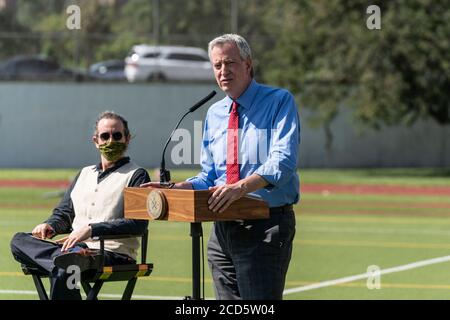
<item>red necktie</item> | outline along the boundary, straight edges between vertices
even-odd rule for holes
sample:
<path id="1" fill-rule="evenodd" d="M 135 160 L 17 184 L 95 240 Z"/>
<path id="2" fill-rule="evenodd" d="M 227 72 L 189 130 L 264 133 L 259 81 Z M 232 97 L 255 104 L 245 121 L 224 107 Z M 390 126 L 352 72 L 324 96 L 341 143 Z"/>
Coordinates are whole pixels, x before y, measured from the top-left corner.
<path id="1" fill-rule="evenodd" d="M 226 183 L 229 184 L 239 181 L 239 175 L 238 152 L 238 133 L 239 123 L 238 104 L 234 101 L 233 101 L 229 119 L 227 134 L 227 149 L 226 172 Z"/>

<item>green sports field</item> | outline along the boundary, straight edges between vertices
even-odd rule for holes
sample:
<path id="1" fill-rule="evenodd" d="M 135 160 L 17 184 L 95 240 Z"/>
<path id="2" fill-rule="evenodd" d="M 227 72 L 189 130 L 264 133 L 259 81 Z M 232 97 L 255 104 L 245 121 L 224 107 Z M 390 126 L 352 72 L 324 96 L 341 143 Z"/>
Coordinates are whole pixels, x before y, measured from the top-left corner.
<path id="1" fill-rule="evenodd" d="M 297 228 L 292 259 L 287 278 L 285 299 L 450 299 L 450 204 L 450 172 L 446 170 L 422 169 L 379 169 L 375 170 L 301 170 L 302 188 L 302 202 L 296 206 Z M 0 170 L 0 299 L 37 299 L 31 278 L 23 275 L 18 264 L 12 258 L 9 248 L 9 241 L 15 232 L 28 231 L 47 218 L 58 201 L 58 187 L 20 186 L 20 181 L 67 180 L 74 176 L 77 170 Z M 134 298 L 147 299 L 177 299 L 191 294 L 191 247 L 188 223 L 150 222 L 148 258 L 155 266 L 153 274 L 149 277 L 139 279 L 134 294 Z M 379 266 L 382 273 L 378 288 L 369 289 L 365 275 L 369 266 Z M 124 285 L 106 283 L 102 291 L 101 299 L 117 299 Z M 211 278 L 206 267 L 205 278 L 206 298 L 213 298 L 213 292 Z M 180 180 L 194 173 L 186 171 L 172 171 L 174 180 Z M 203 223 L 205 246 L 211 227 L 211 223 Z M 5 182 L 16 181 L 12 186 Z M 369 284 L 377 283 L 372 278 Z"/>

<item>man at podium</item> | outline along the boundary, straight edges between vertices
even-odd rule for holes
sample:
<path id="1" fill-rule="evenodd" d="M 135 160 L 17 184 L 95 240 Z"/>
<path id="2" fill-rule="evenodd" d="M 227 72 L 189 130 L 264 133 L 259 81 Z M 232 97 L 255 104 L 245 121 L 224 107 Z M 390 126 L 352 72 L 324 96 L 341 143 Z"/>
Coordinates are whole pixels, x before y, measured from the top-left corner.
<path id="1" fill-rule="evenodd" d="M 299 178 L 296 171 L 298 150 L 300 141 L 300 123 L 294 98 L 287 90 L 270 87 L 257 83 L 253 78 L 253 71 L 251 50 L 246 40 L 239 35 L 227 34 L 210 41 L 208 50 L 218 86 L 226 93 L 226 97 L 212 105 L 207 113 L 203 135 L 201 159 L 201 172 L 185 182 L 176 183 L 173 188 L 201 190 L 209 189 L 213 191 L 208 203 L 211 210 L 217 212 L 223 212 L 235 201 L 249 193 L 258 196 L 268 203 L 270 210 L 270 218 L 259 220 L 215 221 L 208 245 L 208 261 L 213 276 L 216 299 L 282 299 L 286 275 L 291 257 L 293 239 L 295 232 L 295 216 L 292 205 L 299 201 Z"/>

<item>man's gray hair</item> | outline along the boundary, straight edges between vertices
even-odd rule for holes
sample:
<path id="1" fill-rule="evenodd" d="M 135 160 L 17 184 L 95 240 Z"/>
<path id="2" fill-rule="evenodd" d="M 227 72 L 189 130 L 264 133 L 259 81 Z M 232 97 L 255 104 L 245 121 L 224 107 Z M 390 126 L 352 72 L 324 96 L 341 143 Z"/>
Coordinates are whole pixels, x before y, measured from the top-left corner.
<path id="1" fill-rule="evenodd" d="M 130 134 L 130 131 L 128 127 L 128 122 L 125 118 L 118 114 L 113 111 L 104 111 L 97 117 L 94 128 L 94 135 L 97 136 L 98 134 L 98 123 L 103 119 L 112 119 L 121 121 L 123 125 L 124 129 L 124 135 L 127 139 Z"/>
<path id="2" fill-rule="evenodd" d="M 208 55 L 211 60 L 211 52 L 213 48 L 217 45 L 222 45 L 226 43 L 235 43 L 239 51 L 241 59 L 244 60 L 250 59 L 252 62 L 252 56 L 251 49 L 247 41 L 241 36 L 237 34 L 225 34 L 215 38 L 209 42 L 208 47 Z M 254 75 L 253 67 L 252 65 L 251 73 L 251 77 L 255 76 Z"/>

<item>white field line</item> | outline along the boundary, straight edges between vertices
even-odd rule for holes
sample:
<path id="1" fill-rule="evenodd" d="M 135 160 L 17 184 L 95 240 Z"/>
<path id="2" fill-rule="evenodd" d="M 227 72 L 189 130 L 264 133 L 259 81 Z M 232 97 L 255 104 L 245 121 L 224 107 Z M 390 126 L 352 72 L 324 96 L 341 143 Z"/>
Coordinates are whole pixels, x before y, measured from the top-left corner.
<path id="1" fill-rule="evenodd" d="M 322 288 L 355 281 L 364 279 L 374 275 L 366 272 L 361 274 L 350 276 L 332 280 L 325 281 L 304 286 L 284 290 L 283 295 L 286 295 L 301 292 Z M 375 274 L 381 275 L 398 272 L 409 270 L 429 265 L 450 261 L 450 256 L 445 256 L 436 258 L 420 261 L 408 264 L 381 270 Z"/>
<path id="2" fill-rule="evenodd" d="M 135 299 L 157 300 L 180 300 L 184 299 L 184 297 L 178 296 L 161 296 L 139 295 L 133 295 L 132 298 Z M 0 290 L 0 294 L 22 295 L 34 295 L 38 296 L 36 291 L 26 290 Z M 101 294 L 97 295 L 101 298 L 101 297 L 106 298 L 119 298 L 119 299 L 123 296 L 119 294 Z M 84 293 L 81 295 L 85 297 Z M 207 298 L 205 299 L 209 299 L 211 298 Z"/>
<path id="3" fill-rule="evenodd" d="M 372 275 L 367 272 L 361 274 L 330 280 L 304 286 L 284 290 L 283 295 L 286 295 L 301 292 L 322 288 L 336 285 L 355 281 L 365 279 Z M 445 256 L 416 262 L 386 269 L 381 270 L 376 274 L 381 275 L 404 271 L 444 262 L 450 261 L 450 254 L 449 256 Z M 160 296 L 138 295 L 133 295 L 133 298 L 138 299 L 167 300 L 182 300 L 184 297 L 172 296 Z M 36 291 L 22 290 L 0 290 L 0 294 L 31 295 L 37 295 Z M 121 298 L 121 295 L 117 294 L 99 294 L 99 297 L 110 298 Z M 209 300 L 214 298 L 205 298 Z"/>

